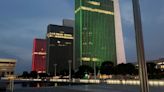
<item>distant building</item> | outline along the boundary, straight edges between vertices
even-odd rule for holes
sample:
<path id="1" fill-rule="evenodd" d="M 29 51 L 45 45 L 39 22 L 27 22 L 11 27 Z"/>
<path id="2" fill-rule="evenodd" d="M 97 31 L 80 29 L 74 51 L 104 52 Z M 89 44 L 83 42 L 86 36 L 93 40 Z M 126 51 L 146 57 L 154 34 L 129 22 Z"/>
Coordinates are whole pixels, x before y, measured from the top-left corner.
<path id="1" fill-rule="evenodd" d="M 126 63 L 126 62 L 123 39 L 121 22 L 119 4 L 118 0 L 75 0 L 75 52 L 76 52 L 75 56 L 75 60 L 77 65 L 87 64 L 92 66 L 94 61 L 95 62 L 96 62 L 99 67 L 104 61 L 110 61 L 114 63 L 115 64 Z"/>
<path id="2" fill-rule="evenodd" d="M 156 64 L 155 68 L 158 69 L 159 69 L 164 72 L 164 58 L 160 58 L 155 60 L 149 60 L 145 62 L 148 63 L 155 63 Z M 136 67 L 136 69 L 139 69 L 138 62 L 134 63 L 134 64 Z"/>
<path id="3" fill-rule="evenodd" d="M 48 24 L 47 39 L 47 63 L 46 61 L 47 68 L 46 66 L 47 70 L 47 73 L 54 74 L 55 70 L 55 66 L 56 67 L 56 71 L 59 73 L 61 71 L 66 69 L 67 71 L 68 69 L 68 61 L 71 60 L 72 62 L 72 68 L 74 63 L 73 60 L 73 38 L 74 40 L 73 35 L 73 27 L 64 26 L 54 25 L 50 24 L 49 26 Z"/>
<path id="4" fill-rule="evenodd" d="M 72 27 L 74 27 L 74 20 L 68 19 L 63 19 L 63 26 Z"/>
<path id="5" fill-rule="evenodd" d="M 164 58 L 159 58 L 161 59 L 154 60 L 152 61 L 156 63 L 156 68 L 159 69 L 164 72 Z"/>
<path id="6" fill-rule="evenodd" d="M 16 60 L 14 59 L 0 59 L 0 76 L 4 76 L 13 75 L 14 73 L 15 68 L 16 64 Z"/>
<path id="7" fill-rule="evenodd" d="M 44 39 L 34 39 L 33 44 L 32 59 L 32 71 L 37 71 L 39 73 L 47 71 L 46 70 L 46 40 Z"/>

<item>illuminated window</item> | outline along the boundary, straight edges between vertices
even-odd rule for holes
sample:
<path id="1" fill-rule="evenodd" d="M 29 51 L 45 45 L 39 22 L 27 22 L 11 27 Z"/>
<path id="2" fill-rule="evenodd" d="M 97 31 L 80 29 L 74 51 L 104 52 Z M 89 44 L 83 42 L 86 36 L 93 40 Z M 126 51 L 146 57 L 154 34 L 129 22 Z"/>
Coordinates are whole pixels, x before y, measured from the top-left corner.
<path id="1" fill-rule="evenodd" d="M 87 45 L 87 43 L 85 42 L 83 42 L 83 45 Z"/>
<path id="2" fill-rule="evenodd" d="M 58 44 L 62 42 L 61 41 L 57 41 Z"/>
<path id="3" fill-rule="evenodd" d="M 93 45 L 93 43 L 91 42 L 89 42 L 89 45 Z"/>
<path id="4" fill-rule="evenodd" d="M 80 57 L 81 59 L 80 61 L 101 61 L 96 65 L 100 66 L 102 62 L 107 60 L 111 61 L 115 63 L 117 61 L 116 52 L 115 32 L 114 7 L 113 0 L 75 0 L 75 31 L 75 39 L 76 37 L 75 44 L 76 50 L 77 55 L 75 55 L 76 60 L 78 60 L 78 62 Z M 96 5 L 101 5 L 99 6 L 94 6 Z M 94 57 L 89 57 L 91 56 L 96 56 Z"/>
<path id="5" fill-rule="evenodd" d="M 73 43 L 69 42 L 65 42 L 66 45 L 71 45 Z"/>
<path id="6" fill-rule="evenodd" d="M 76 13 L 80 11 L 81 10 L 83 10 L 93 12 L 101 13 L 105 14 L 114 15 L 114 13 L 110 11 L 104 10 L 93 8 L 82 6 L 78 8 L 75 12 Z"/>
<path id="7" fill-rule="evenodd" d="M 90 1 L 87 2 L 90 4 L 100 6 L 100 2 Z"/>

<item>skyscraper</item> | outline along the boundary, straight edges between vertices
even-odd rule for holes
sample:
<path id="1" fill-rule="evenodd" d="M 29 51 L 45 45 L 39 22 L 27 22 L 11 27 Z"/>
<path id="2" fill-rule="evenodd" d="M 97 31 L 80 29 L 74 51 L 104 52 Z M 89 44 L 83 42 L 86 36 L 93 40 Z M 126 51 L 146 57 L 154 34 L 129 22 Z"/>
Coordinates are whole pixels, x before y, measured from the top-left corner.
<path id="1" fill-rule="evenodd" d="M 34 39 L 33 44 L 32 60 L 32 71 L 38 71 L 36 72 L 41 73 L 42 71 L 42 73 L 46 71 L 45 68 L 46 70 L 46 40 L 44 39 Z"/>
<path id="2" fill-rule="evenodd" d="M 119 4 L 118 0 L 75 0 L 75 54 L 76 52 L 75 57 L 76 66 L 80 65 L 78 64 L 89 63 L 91 66 L 95 61 L 100 66 L 103 61 L 111 61 L 115 64 L 124 63 L 126 62 L 124 48 L 122 33 L 121 21 L 120 16 Z"/>
<path id="3" fill-rule="evenodd" d="M 63 19 L 63 26 L 74 27 L 74 20 L 68 19 Z"/>
<path id="4" fill-rule="evenodd" d="M 72 27 L 64 26 L 54 25 L 50 24 L 49 26 L 48 24 L 47 39 L 47 72 L 54 75 L 55 71 L 59 73 L 60 72 L 63 70 L 68 70 L 69 65 L 68 61 L 73 61 L 73 28 Z M 72 63 L 72 68 L 73 66 L 73 62 Z"/>

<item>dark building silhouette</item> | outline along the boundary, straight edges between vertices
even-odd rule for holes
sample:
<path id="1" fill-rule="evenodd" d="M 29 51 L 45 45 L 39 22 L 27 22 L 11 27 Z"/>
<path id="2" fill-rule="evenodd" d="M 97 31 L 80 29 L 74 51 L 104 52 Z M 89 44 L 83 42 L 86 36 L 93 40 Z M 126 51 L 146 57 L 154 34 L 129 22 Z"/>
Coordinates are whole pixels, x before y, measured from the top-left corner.
<path id="1" fill-rule="evenodd" d="M 57 73 L 58 73 L 63 70 L 68 70 L 69 65 L 68 62 L 69 60 L 73 61 L 73 29 L 72 27 L 64 26 L 54 25 L 50 24 L 49 26 L 48 24 L 47 39 L 47 63 L 46 61 L 47 68 L 46 66 L 47 70 L 47 73 L 52 74 L 54 74 L 55 70 L 55 66 L 56 68 Z M 73 67 L 73 63 L 72 61 L 72 65 Z M 55 65 L 56 63 L 56 67 Z"/>
<path id="2" fill-rule="evenodd" d="M 46 70 L 46 40 L 44 39 L 34 39 L 33 44 L 32 60 L 32 71 L 37 71 L 39 73 L 47 71 Z"/>

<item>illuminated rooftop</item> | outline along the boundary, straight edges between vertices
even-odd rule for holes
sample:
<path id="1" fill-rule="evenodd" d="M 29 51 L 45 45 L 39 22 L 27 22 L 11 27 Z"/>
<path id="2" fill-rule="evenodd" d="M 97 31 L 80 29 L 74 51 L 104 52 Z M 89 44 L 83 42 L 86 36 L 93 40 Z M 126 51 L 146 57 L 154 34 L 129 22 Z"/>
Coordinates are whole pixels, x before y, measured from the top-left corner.
<path id="1" fill-rule="evenodd" d="M 16 59 L 4 59 L 0 58 L 0 62 L 16 62 Z"/>

